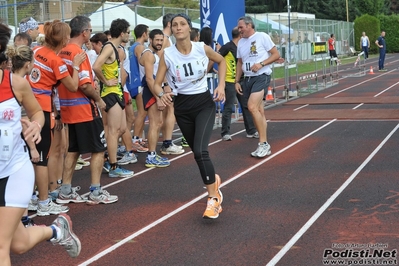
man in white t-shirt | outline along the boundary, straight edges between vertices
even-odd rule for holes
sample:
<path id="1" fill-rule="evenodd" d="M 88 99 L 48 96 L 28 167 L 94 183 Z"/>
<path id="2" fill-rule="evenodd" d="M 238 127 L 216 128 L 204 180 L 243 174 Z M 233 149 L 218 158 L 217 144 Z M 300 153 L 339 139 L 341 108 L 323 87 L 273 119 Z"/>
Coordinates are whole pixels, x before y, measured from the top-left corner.
<path id="1" fill-rule="evenodd" d="M 259 143 L 257 149 L 250 156 L 261 158 L 271 154 L 271 148 L 267 141 L 267 125 L 264 110 L 264 106 L 263 101 L 267 92 L 270 83 L 272 70 L 270 66 L 273 62 L 278 61 L 283 62 L 278 51 L 270 36 L 262 32 L 255 32 L 253 19 L 247 15 L 238 19 L 238 29 L 242 37 L 239 41 L 237 47 L 237 70 L 235 84 L 236 93 L 243 94 L 248 98 L 248 108 L 252 116 L 256 127 L 259 133 Z M 239 77 L 241 76 L 244 72 L 244 80 L 240 83 Z"/>

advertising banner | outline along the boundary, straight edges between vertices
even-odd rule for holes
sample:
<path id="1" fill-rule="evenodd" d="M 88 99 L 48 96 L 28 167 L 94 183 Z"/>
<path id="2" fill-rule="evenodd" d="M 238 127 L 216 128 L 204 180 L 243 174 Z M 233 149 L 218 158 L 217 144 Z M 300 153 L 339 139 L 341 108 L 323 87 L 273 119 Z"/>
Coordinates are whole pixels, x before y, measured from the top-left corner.
<path id="1" fill-rule="evenodd" d="M 245 15 L 245 0 L 200 0 L 201 22 L 201 28 L 210 27 L 213 31 L 214 36 L 214 40 L 223 45 L 231 40 L 231 32 L 233 28 L 237 26 L 237 22 L 239 18 Z"/>

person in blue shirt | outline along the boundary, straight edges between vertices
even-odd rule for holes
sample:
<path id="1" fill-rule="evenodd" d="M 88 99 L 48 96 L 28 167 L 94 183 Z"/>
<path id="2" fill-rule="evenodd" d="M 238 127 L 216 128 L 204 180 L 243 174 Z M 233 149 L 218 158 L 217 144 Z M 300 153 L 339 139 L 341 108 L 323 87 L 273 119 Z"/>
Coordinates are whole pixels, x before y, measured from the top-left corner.
<path id="1" fill-rule="evenodd" d="M 385 31 L 381 31 L 381 36 L 377 39 L 375 43 L 379 48 L 379 71 L 386 71 L 388 70 L 384 68 L 384 64 L 386 51 Z"/>

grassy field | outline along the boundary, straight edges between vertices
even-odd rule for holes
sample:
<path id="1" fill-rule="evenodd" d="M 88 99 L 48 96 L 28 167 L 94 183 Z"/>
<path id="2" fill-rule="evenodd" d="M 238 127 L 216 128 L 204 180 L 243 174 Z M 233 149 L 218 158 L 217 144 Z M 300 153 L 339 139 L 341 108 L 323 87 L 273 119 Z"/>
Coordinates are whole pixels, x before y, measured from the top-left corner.
<path id="1" fill-rule="evenodd" d="M 316 70 L 316 66 L 315 62 L 311 61 L 306 61 L 308 62 L 302 62 L 298 63 L 298 76 L 299 74 L 310 73 L 314 73 Z M 344 57 L 340 58 L 342 64 L 345 65 L 353 65 L 357 58 L 356 56 L 353 56 L 349 57 Z M 284 78 L 284 70 L 283 66 L 278 68 L 274 68 L 273 73 L 275 79 Z M 317 61 L 317 70 L 322 70 L 325 61 L 327 68 L 329 67 L 329 63 L 328 59 L 323 61 Z M 291 68 L 293 69 L 289 69 L 289 72 L 290 76 L 295 76 L 296 72 L 296 68 Z M 378 57 L 378 55 L 370 55 L 369 58 L 373 58 Z"/>

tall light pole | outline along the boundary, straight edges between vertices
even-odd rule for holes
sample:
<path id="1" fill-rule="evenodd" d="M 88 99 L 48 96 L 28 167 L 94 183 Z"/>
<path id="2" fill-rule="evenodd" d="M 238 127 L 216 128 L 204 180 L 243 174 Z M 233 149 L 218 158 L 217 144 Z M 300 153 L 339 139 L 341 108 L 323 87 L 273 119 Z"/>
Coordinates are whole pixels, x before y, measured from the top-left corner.
<path id="1" fill-rule="evenodd" d="M 346 10 L 347 18 L 347 22 L 349 22 L 349 17 L 348 4 L 348 0 L 346 0 Z"/>

